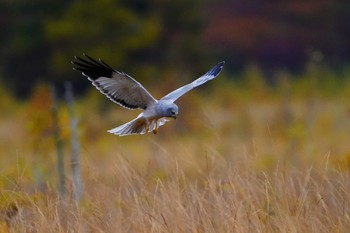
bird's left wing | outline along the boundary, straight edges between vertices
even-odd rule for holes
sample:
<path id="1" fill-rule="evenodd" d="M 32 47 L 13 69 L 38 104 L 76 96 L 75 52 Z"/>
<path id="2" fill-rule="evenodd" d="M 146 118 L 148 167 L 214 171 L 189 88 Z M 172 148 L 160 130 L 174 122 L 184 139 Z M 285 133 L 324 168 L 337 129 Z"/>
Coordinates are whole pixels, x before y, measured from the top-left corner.
<path id="1" fill-rule="evenodd" d="M 85 58 L 75 57 L 75 61 L 72 61 L 73 67 L 74 70 L 81 71 L 83 75 L 87 76 L 88 78 L 97 89 L 111 100 L 116 103 L 126 108 L 131 109 L 138 109 L 136 108 L 146 109 L 150 105 L 157 101 L 141 84 L 127 74 L 117 71 L 112 68 L 101 60 L 97 61 L 84 53 Z"/>
<path id="2" fill-rule="evenodd" d="M 210 80 L 211 80 L 217 77 L 223 68 L 225 62 L 223 61 L 219 63 L 214 67 L 206 73 L 199 78 L 192 82 L 173 91 L 162 98 L 160 99 L 163 100 L 169 100 L 173 102 L 186 93 L 194 88 L 203 84 Z"/>

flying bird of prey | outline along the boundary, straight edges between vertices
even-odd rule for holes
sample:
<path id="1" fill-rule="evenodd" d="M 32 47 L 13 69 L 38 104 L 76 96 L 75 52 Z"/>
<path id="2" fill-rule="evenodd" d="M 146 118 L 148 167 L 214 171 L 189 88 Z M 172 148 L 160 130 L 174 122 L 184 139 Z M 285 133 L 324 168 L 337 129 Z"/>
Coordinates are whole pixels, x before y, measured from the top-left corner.
<path id="1" fill-rule="evenodd" d="M 75 60 L 72 62 L 74 70 L 81 71 L 83 75 L 87 77 L 98 90 L 105 95 L 112 101 L 128 109 L 143 109 L 143 112 L 131 121 L 108 131 L 108 132 L 116 135 L 123 136 L 134 134 L 143 134 L 151 132 L 155 134 L 158 132 L 158 128 L 166 123 L 171 118 L 177 119 L 178 113 L 178 107 L 174 102 L 180 97 L 192 89 L 205 83 L 217 77 L 223 68 L 225 62 L 223 61 L 219 63 L 206 73 L 191 83 L 188 84 L 177 89 L 166 95 L 159 100 L 155 99 L 141 84 L 130 76 L 122 72 L 117 71 L 101 60 L 97 61 L 84 53 L 84 58 L 82 58 L 75 56 Z"/>

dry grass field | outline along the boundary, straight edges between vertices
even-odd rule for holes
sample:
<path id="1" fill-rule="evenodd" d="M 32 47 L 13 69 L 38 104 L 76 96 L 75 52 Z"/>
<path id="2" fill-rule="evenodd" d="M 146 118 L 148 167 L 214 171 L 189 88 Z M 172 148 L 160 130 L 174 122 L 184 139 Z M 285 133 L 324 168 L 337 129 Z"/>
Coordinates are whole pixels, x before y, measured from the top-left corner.
<path id="1" fill-rule="evenodd" d="M 279 74 L 279 82 L 273 87 L 269 87 L 261 81 L 258 71 L 253 69 L 245 73 L 245 82 L 228 82 L 224 75 L 207 86 L 186 95 L 178 103 L 180 110 L 179 118 L 161 127 L 158 135 L 119 137 L 108 134 L 107 130 L 129 120 L 138 113 L 115 106 L 95 90 L 76 102 L 76 112 L 79 119 L 80 158 L 84 193 L 80 204 L 74 201 L 70 166 L 69 123 L 67 109 L 62 102 L 59 107 L 61 134 L 64 146 L 67 193 L 66 198 L 60 198 L 58 193 L 55 142 L 52 135 L 51 102 L 47 87 L 40 86 L 29 101 L 23 103 L 15 100 L 2 89 L 0 103 L 2 111 L 0 118 L 0 170 L 0 232 L 204 232 L 350 232 L 350 86 L 348 82 L 335 83 L 335 74 L 311 72 L 290 83 L 286 74 Z M 322 74 L 319 81 L 317 74 Z"/>

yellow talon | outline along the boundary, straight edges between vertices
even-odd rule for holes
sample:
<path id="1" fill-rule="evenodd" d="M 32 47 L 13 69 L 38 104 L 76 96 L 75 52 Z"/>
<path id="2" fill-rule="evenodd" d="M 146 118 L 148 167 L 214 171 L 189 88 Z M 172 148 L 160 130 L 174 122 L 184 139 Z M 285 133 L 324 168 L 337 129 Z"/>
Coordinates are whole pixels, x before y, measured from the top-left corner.
<path id="1" fill-rule="evenodd" d="M 154 134 L 157 134 L 158 132 L 158 122 L 156 119 L 156 125 L 154 130 L 153 131 Z"/>

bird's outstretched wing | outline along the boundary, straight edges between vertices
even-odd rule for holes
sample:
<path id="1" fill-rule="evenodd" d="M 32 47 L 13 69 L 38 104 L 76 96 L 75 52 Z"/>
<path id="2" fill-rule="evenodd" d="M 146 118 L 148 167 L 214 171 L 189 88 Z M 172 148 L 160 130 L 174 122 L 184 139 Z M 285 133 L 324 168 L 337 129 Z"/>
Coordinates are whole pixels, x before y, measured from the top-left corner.
<path id="1" fill-rule="evenodd" d="M 126 108 L 131 109 L 136 109 L 138 108 L 145 109 L 151 104 L 155 103 L 157 100 L 138 82 L 127 74 L 117 71 L 112 68 L 100 59 L 101 60 L 97 61 L 85 54 L 83 54 L 85 58 L 75 57 L 75 60 L 71 62 L 74 65 L 73 70 L 81 71 L 83 75 L 87 76 L 88 78 L 97 89 L 111 100 L 116 103 Z"/>
<path id="2" fill-rule="evenodd" d="M 173 102 L 186 93 L 194 88 L 203 84 L 210 80 L 211 80 L 217 77 L 223 68 L 225 62 L 223 61 L 219 63 L 214 67 L 206 73 L 199 78 L 192 82 L 173 91 L 162 98 L 160 99 L 163 100 L 169 100 Z"/>

